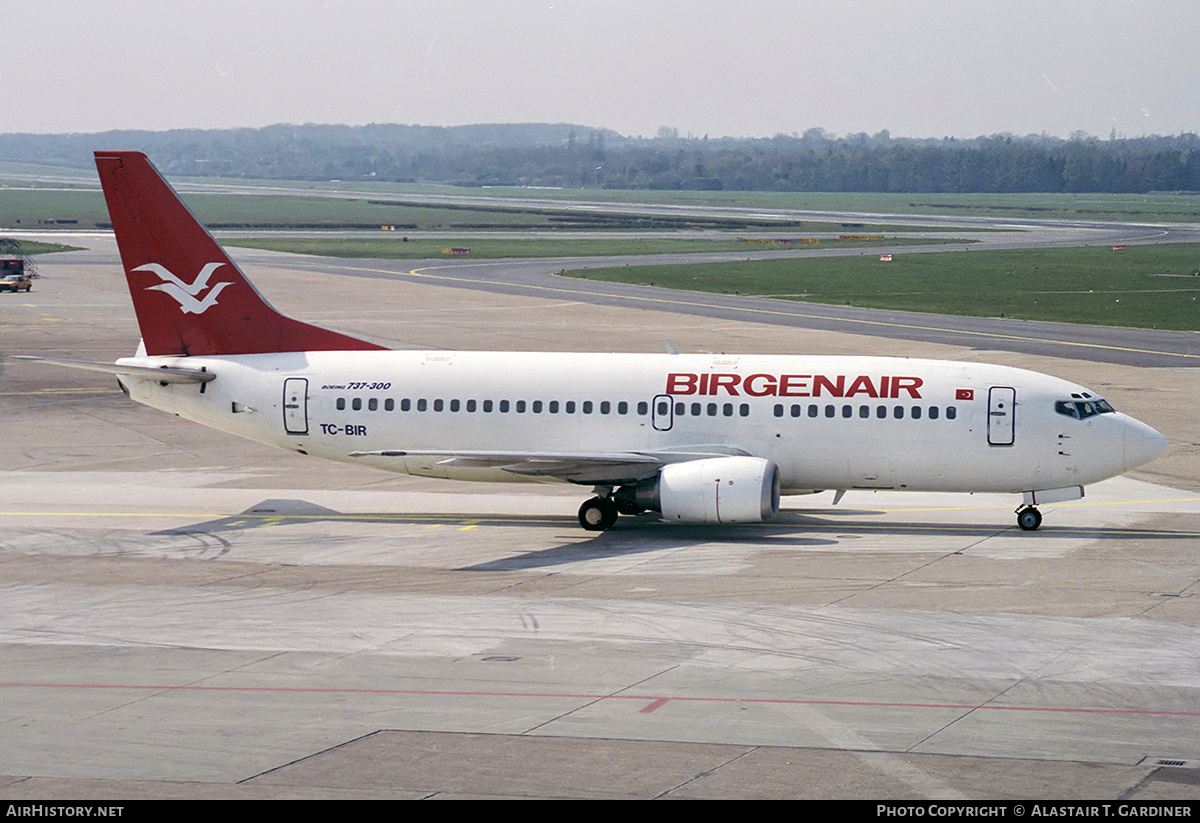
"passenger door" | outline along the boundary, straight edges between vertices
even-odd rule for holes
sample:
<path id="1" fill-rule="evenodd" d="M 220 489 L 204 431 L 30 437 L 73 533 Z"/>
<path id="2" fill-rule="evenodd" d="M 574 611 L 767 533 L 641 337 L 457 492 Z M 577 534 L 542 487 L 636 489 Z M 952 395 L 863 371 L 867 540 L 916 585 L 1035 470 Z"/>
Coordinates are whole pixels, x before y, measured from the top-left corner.
<path id="1" fill-rule="evenodd" d="M 288 378 L 284 380 L 283 403 L 283 419 L 286 434 L 303 435 L 308 435 L 307 402 L 307 391 L 308 381 L 304 378 Z"/>
<path id="2" fill-rule="evenodd" d="M 1012 446 L 1015 441 L 1015 389 L 1010 387 L 991 387 L 989 391 L 987 435 L 989 446 Z"/>

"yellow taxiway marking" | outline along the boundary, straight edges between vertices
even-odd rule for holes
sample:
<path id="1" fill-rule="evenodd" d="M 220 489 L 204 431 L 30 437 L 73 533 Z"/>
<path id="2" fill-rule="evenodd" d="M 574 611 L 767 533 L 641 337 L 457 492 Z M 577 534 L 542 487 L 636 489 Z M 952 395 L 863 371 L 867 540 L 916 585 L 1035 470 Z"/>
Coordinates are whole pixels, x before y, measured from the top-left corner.
<path id="1" fill-rule="evenodd" d="M 986 338 L 1055 344 L 1064 346 L 1186 358 L 1200 359 L 1200 354 L 1189 354 L 1020 335 L 933 327 L 916 324 L 853 318 L 837 318 L 824 315 L 750 307 L 729 307 L 734 310 L 761 315 L 816 319 L 889 328 L 896 328 L 967 335 Z M 348 267 L 355 270 L 374 273 L 399 274 L 427 279 L 524 288 L 568 295 L 593 294 L 570 288 L 529 284 L 516 284 L 499 281 L 480 280 L 467 277 L 427 273 L 443 267 L 424 267 L 402 272 L 364 267 Z M 640 302 L 677 306 L 713 308 L 713 304 L 683 299 L 630 295 L 599 295 Z M 512 261 L 494 261 L 467 264 L 460 268 L 506 265 Z"/>

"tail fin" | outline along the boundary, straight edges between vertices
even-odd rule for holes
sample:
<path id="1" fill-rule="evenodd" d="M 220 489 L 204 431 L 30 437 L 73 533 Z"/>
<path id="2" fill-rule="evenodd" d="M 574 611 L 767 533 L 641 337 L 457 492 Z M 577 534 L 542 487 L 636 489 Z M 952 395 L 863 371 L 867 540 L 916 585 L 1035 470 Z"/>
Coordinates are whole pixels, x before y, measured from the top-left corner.
<path id="1" fill-rule="evenodd" d="M 143 154 L 138 152 L 95 152 L 95 159 L 147 355 L 211 355 L 330 350 L 370 350 L 384 347 L 286 317 L 269 305 Z"/>

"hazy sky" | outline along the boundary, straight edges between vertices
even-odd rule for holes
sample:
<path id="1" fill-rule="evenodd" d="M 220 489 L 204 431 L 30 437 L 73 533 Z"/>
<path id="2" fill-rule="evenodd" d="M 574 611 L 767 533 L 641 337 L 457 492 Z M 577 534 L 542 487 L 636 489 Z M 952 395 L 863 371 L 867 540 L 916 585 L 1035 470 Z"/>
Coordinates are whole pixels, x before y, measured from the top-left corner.
<path id="1" fill-rule="evenodd" d="M 1193 0 L 829 0 L 432 0 L 317 2 L 310 0 L 0 0 L 0 27 L 6 41 L 0 71 L 0 132 L 49 132 L 259 126 L 275 123 L 411 123 L 441 125 L 494 122 L 568 122 L 651 136 L 663 125 L 696 135 L 767 136 L 821 127 L 836 134 L 889 130 L 893 136 L 972 136 L 997 133 L 1067 135 L 1078 129 L 1106 138 L 1112 129 L 1129 136 L 1200 131 L 1200 2 Z"/>

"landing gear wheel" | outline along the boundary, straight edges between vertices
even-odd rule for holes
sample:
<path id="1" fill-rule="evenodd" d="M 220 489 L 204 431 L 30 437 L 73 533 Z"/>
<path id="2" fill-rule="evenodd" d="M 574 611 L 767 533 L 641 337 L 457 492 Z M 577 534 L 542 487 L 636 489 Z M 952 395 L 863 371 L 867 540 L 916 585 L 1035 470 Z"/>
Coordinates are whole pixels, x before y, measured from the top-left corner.
<path id="1" fill-rule="evenodd" d="M 1037 508 L 1031 506 L 1022 508 L 1017 511 L 1017 522 L 1019 527 L 1025 531 L 1035 531 L 1040 527 L 1042 520 L 1042 516 Z"/>
<path id="2" fill-rule="evenodd" d="M 609 529 L 615 524 L 618 514 L 615 504 L 609 498 L 593 497 L 582 504 L 579 510 L 578 517 L 580 524 L 585 530 L 594 531 L 604 531 Z"/>

